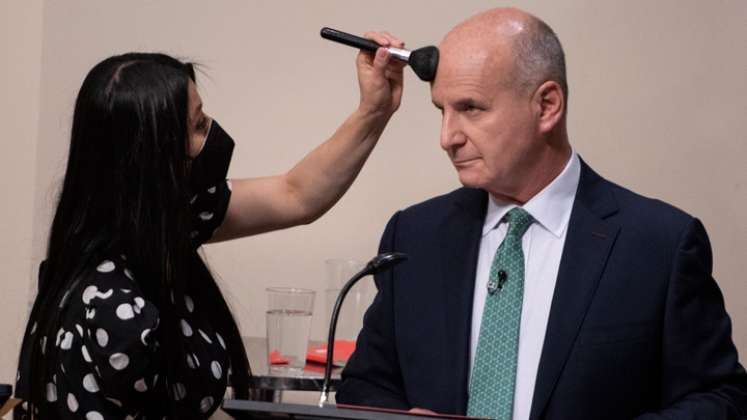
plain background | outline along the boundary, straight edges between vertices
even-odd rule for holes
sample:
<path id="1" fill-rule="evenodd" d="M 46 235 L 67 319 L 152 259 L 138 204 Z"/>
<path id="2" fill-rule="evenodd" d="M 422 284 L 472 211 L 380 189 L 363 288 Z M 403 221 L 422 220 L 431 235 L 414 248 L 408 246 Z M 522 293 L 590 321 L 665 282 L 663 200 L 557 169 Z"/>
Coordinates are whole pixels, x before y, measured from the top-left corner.
<path id="1" fill-rule="evenodd" d="M 10 0 L 0 2 L 2 103 L 2 152 L 0 156 L 0 278 L 4 284 L 0 299 L 0 382 L 14 381 L 18 348 L 35 286 L 37 266 L 44 254 L 49 225 L 65 164 L 74 98 L 88 69 L 108 56 L 129 51 L 160 51 L 203 64 L 198 83 L 206 108 L 238 142 L 229 176 L 242 177 L 282 173 L 328 136 L 357 105 L 358 93 L 354 68 L 355 50 L 319 39 L 319 28 L 329 26 L 355 33 L 373 29 L 389 30 L 414 47 L 437 43 L 452 26 L 472 14 L 501 4 L 487 1 L 227 1 L 137 1 L 129 2 Z M 723 291 L 734 326 L 733 336 L 743 359 L 747 349 L 747 257 L 747 138 L 747 82 L 747 1 L 660 0 L 611 1 L 571 0 L 562 2 L 520 1 L 512 4 L 542 17 L 556 30 L 566 50 L 570 90 L 569 129 L 572 144 L 587 162 L 605 177 L 645 195 L 659 198 L 702 218 L 709 232 L 714 252 L 714 275 Z M 407 69 L 404 101 L 360 176 L 345 197 L 330 212 L 311 225 L 205 247 L 205 253 L 222 286 L 246 335 L 264 336 L 265 287 L 290 285 L 322 290 L 327 286 L 323 261 L 328 258 L 372 258 L 385 223 L 396 210 L 459 187 L 456 175 L 439 143 L 440 113 L 430 104 L 429 87 Z M 322 316 L 315 316 L 313 337 L 322 337 Z M 317 314 L 322 314 L 323 295 L 317 295 Z"/>

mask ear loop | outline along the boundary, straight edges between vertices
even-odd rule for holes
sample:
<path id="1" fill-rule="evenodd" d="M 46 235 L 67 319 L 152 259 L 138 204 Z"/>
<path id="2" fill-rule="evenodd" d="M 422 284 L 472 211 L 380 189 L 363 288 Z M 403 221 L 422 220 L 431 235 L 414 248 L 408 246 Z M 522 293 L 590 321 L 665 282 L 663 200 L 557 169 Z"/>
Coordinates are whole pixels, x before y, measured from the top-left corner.
<path id="1" fill-rule="evenodd" d="M 208 130 L 202 143 L 199 149 L 195 155 L 192 159 L 193 159 L 200 155 L 204 149 L 207 142 L 210 136 L 212 129 L 213 122 L 213 118 L 209 118 L 209 125 Z"/>

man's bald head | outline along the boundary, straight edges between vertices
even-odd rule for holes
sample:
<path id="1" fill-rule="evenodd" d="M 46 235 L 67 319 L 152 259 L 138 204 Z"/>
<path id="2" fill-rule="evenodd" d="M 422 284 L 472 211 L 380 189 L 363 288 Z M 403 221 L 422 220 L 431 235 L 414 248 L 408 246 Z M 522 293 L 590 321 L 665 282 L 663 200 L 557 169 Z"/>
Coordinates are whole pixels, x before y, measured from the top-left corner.
<path id="1" fill-rule="evenodd" d="M 467 60 L 477 64 L 477 61 L 490 62 L 499 66 L 500 70 L 509 72 L 508 76 L 495 74 L 497 81 L 508 83 L 519 90 L 532 91 L 545 81 L 553 81 L 559 84 L 567 103 L 568 91 L 564 53 L 556 34 L 546 23 L 534 16 L 515 8 L 497 8 L 480 13 L 459 24 L 447 34 L 439 47 L 443 60 Z"/>
<path id="2" fill-rule="evenodd" d="M 432 101 L 442 114 L 440 145 L 449 155 L 463 185 L 487 190 L 494 198 L 507 202 L 524 203 L 546 186 L 563 170 L 571 153 L 565 122 L 567 89 L 562 48 L 552 30 L 537 18 L 516 9 L 493 9 L 470 18 L 449 32 L 440 45 L 440 60 L 436 77 L 431 86 Z"/>

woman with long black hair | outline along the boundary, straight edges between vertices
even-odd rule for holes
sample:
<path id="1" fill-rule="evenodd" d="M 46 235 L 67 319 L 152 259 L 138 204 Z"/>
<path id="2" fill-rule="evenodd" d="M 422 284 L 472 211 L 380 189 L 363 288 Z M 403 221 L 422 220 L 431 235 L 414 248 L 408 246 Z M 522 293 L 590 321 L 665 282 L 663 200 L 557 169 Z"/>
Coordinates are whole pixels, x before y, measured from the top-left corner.
<path id="1" fill-rule="evenodd" d="M 402 90 L 402 65 L 389 61 L 389 55 L 382 48 L 374 55 L 359 53 L 357 65 L 361 98 L 359 106 L 328 140 L 311 152 L 285 175 L 229 181 L 225 179 L 234 143 L 225 131 L 203 112 L 192 65 L 161 54 L 131 53 L 108 58 L 95 66 L 86 77 L 76 100 L 67 168 L 50 234 L 46 258 L 40 269 L 38 292 L 27 327 L 20 356 L 16 395 L 25 402 L 16 411 L 16 418 L 155 419 L 208 418 L 219 406 L 229 384 L 238 398 L 250 397 L 250 369 L 239 331 L 218 286 L 196 250 L 203 243 L 240 237 L 311 222 L 328 210 L 350 186 L 400 102 Z M 402 47 L 402 43 L 388 34 L 370 33 L 370 37 L 381 44 Z"/>

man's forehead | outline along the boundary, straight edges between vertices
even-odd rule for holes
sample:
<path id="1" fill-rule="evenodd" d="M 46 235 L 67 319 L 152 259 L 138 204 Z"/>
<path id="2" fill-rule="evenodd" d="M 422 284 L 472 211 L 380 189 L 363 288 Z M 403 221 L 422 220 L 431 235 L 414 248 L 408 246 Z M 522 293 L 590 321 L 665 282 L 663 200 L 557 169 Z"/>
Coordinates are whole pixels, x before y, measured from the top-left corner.
<path id="1" fill-rule="evenodd" d="M 485 90 L 497 86 L 501 78 L 501 74 L 505 73 L 500 56 L 495 53 L 483 48 L 468 48 L 461 50 L 445 49 L 439 64 L 438 71 L 431 90 L 434 97 L 449 93 L 457 93 L 461 94 L 469 92 L 479 93 L 480 90 Z"/>

